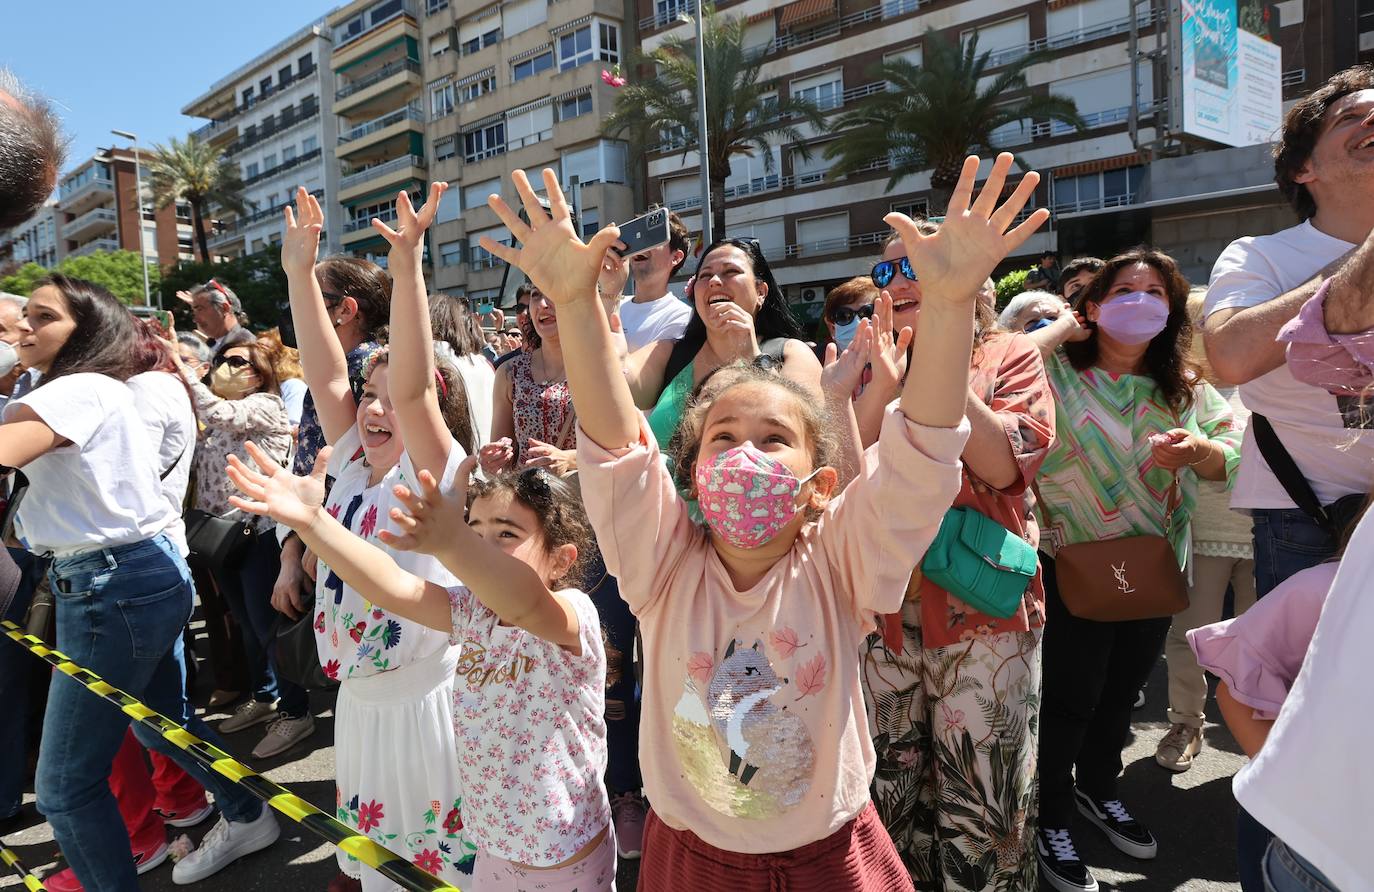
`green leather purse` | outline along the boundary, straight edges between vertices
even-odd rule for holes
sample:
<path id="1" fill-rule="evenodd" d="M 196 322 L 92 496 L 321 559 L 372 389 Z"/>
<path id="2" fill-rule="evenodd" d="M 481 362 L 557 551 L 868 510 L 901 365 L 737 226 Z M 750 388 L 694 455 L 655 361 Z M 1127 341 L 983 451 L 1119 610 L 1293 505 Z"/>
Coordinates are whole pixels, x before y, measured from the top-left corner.
<path id="1" fill-rule="evenodd" d="M 1038 559 L 1035 549 L 1020 536 L 973 508 L 961 507 L 946 511 L 937 535 L 923 558 L 921 569 L 926 577 L 979 612 L 989 616 L 1004 618 L 1014 616 L 1037 569 Z"/>

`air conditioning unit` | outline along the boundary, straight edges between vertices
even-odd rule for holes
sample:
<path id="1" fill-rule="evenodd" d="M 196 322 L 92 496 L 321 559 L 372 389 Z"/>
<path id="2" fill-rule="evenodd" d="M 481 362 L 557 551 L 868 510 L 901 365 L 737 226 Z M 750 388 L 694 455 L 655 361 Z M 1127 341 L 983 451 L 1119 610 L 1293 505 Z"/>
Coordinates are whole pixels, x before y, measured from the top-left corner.
<path id="1" fill-rule="evenodd" d="M 825 298 L 825 288 L 818 286 L 806 286 L 801 289 L 800 303 L 806 303 L 823 302 Z"/>

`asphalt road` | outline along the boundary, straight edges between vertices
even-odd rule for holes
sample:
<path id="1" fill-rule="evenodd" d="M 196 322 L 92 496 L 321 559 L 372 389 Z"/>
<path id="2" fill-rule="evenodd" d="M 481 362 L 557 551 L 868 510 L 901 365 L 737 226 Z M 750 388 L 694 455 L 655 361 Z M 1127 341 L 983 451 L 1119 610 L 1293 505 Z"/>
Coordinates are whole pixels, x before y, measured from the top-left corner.
<path id="1" fill-rule="evenodd" d="M 1092 868 L 1102 888 L 1149 892 L 1172 890 L 1232 892 L 1239 889 L 1234 858 L 1234 806 L 1229 781 L 1245 760 L 1224 727 L 1208 724 L 1205 748 L 1190 771 L 1175 775 L 1157 766 L 1152 758 L 1156 744 L 1167 730 L 1164 664 L 1161 660 L 1150 683 L 1146 705 L 1135 713 L 1134 737 L 1126 753 L 1121 795 L 1133 814 L 1153 830 L 1159 841 L 1160 856 L 1152 862 L 1137 861 L 1117 851 L 1083 821 L 1075 835 L 1082 855 Z M 282 817 L 282 839 L 273 847 L 250 857 L 196 886 L 201 892 L 253 892 L 257 890 L 323 890 L 336 871 L 332 847 Z M 333 804 L 333 694 L 314 694 L 311 707 L 318 721 L 315 734 L 294 750 L 256 766 L 264 775 L 332 814 Z M 49 827 L 35 815 L 31 827 L 5 837 L 5 842 L 34 874 L 42 877 L 59 862 Z M 260 726 L 227 737 L 231 753 L 245 760 L 263 731 Z M 141 877 L 144 890 L 172 892 L 170 862 Z M 618 886 L 622 891 L 635 889 L 636 861 L 621 864 Z M 0 889 L 22 886 L 16 877 L 0 874 Z M 204 834 L 213 824 L 209 821 L 191 831 L 193 840 Z M 200 690 L 198 703 L 205 703 L 209 692 Z M 212 724 L 224 713 L 206 713 Z"/>

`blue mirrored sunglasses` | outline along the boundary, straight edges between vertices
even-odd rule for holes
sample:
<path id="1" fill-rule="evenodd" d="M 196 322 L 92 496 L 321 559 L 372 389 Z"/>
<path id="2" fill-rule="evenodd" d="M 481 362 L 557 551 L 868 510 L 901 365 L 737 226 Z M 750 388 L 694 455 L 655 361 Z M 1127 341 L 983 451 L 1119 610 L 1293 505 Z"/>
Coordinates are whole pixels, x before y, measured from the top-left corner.
<path id="1" fill-rule="evenodd" d="M 881 289 L 887 287 L 893 279 L 899 268 L 901 274 L 911 282 L 916 282 L 918 279 L 912 268 L 908 258 L 904 256 L 894 261 L 883 260 L 877 263 L 872 268 L 871 277 L 875 286 Z"/>

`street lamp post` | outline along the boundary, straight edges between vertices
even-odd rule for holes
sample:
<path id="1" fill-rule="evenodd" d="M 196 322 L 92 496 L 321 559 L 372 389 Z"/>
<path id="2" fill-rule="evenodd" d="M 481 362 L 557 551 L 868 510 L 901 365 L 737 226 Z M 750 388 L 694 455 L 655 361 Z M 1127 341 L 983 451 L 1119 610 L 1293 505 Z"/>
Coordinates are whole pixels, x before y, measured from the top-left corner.
<path id="1" fill-rule="evenodd" d="M 127 139 L 131 142 L 135 161 L 136 189 L 136 199 L 140 261 L 143 279 L 145 298 L 145 306 L 151 307 L 152 303 L 148 271 L 142 203 L 141 164 L 137 136 L 132 133 L 112 128 L 111 133 L 116 136 Z M 159 294 L 158 308 L 161 309 L 161 295 Z"/>
<path id="2" fill-rule="evenodd" d="M 696 73 L 697 87 L 699 162 L 702 197 L 702 240 L 703 248 L 712 243 L 712 227 L 710 181 L 707 134 L 705 73 L 704 66 L 703 7 L 701 0 L 695 0 Z"/>

